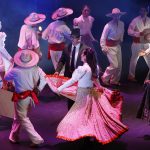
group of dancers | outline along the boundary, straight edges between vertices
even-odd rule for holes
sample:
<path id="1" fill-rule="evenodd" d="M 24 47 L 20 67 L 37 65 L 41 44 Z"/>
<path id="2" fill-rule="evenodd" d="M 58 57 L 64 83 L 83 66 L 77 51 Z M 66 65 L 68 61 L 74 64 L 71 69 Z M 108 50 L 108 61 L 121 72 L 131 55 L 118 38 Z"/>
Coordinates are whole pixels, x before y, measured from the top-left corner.
<path id="1" fill-rule="evenodd" d="M 57 128 L 57 137 L 68 141 L 72 141 L 86 137 L 92 137 L 102 144 L 106 144 L 111 142 L 127 131 L 128 127 L 122 123 L 121 116 L 121 109 L 123 100 L 118 91 L 112 91 L 100 85 L 99 80 L 99 68 L 97 64 L 97 60 L 93 44 L 93 41 L 97 41 L 93 36 L 91 31 L 94 19 L 90 14 L 90 9 L 86 4 L 83 8 L 81 16 L 73 20 L 73 28 L 71 31 L 63 19 L 73 13 L 73 10 L 69 8 L 58 8 L 52 15 L 53 22 L 49 24 L 47 28 L 42 33 L 37 30 L 37 25 L 45 20 L 46 18 L 45 14 L 31 13 L 24 21 L 24 25 L 21 27 L 18 45 L 18 51 L 13 58 L 7 54 L 7 59 L 10 63 L 6 73 L 5 64 L 3 60 L 5 47 L 4 43 L 6 35 L 1 32 L 0 39 L 3 43 L 0 50 L 0 73 L 3 84 L 2 86 L 4 90 L 7 82 L 10 80 L 15 87 L 15 90 L 12 99 L 15 105 L 15 113 L 14 120 L 9 137 L 10 142 L 15 143 L 20 142 L 19 132 L 21 127 L 26 130 L 32 142 L 30 146 L 34 147 L 38 146 L 44 142 L 44 140 L 37 132 L 34 128 L 28 116 L 29 107 L 38 103 L 38 95 L 47 83 L 52 90 L 59 95 L 63 95 L 69 98 L 68 103 L 68 112 L 59 124 Z M 124 28 L 124 24 L 119 18 L 127 12 L 121 12 L 118 8 L 114 8 L 107 16 L 113 19 L 105 25 L 100 41 L 101 48 L 108 58 L 110 64 L 109 64 L 101 78 L 105 85 L 112 85 L 110 84 L 120 85 L 120 78 L 122 65 L 121 44 L 123 42 Z M 150 49 L 149 44 L 150 36 L 149 32 L 150 26 L 150 20 L 147 9 L 145 7 L 141 7 L 139 16 L 134 19 L 129 26 L 128 33 L 133 37 L 132 54 L 130 65 L 129 79 L 135 82 L 135 69 L 137 61 L 140 55 L 144 57 L 149 68 L 149 58 Z M 48 58 L 51 58 L 55 71 L 54 75 L 47 77 L 43 70 L 38 66 L 38 62 L 42 59 L 42 52 L 40 49 L 39 37 L 48 41 Z M 14 67 L 13 62 L 17 65 Z M 69 96 L 72 96 L 71 101 Z"/>

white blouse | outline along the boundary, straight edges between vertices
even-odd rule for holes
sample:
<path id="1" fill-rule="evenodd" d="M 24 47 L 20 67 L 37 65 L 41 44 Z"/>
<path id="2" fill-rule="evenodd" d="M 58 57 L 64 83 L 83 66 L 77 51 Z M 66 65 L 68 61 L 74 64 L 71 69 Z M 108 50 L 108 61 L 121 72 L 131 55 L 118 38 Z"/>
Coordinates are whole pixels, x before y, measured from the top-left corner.
<path id="1" fill-rule="evenodd" d="M 7 71 L 11 63 L 10 62 L 12 58 L 5 48 L 5 44 L 6 34 L 4 32 L 0 32 L 0 72 L 5 70 L 6 71 Z"/>
<path id="2" fill-rule="evenodd" d="M 92 72 L 90 66 L 86 63 L 85 62 L 83 66 L 80 66 L 76 69 L 75 70 L 72 75 L 71 79 L 70 79 L 58 88 L 59 93 L 60 92 L 65 88 L 69 87 L 70 86 L 76 82 L 78 81 L 78 87 L 86 88 L 91 87 L 93 87 L 92 74 Z"/>
<path id="3" fill-rule="evenodd" d="M 150 44 L 148 44 L 148 47 L 145 51 L 145 52 L 148 56 L 150 53 Z"/>

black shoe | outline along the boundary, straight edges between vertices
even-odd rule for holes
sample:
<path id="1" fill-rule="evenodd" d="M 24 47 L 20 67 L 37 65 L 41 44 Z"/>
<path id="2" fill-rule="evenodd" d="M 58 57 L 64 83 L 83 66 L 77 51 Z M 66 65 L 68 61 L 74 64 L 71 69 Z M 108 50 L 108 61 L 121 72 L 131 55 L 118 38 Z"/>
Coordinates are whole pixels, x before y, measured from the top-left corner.
<path id="1" fill-rule="evenodd" d="M 38 144 L 32 143 L 30 144 L 30 148 L 37 148 L 42 147 L 42 143 Z"/>
<path id="2" fill-rule="evenodd" d="M 20 142 L 21 141 L 9 139 L 9 142 L 13 144 L 19 144 Z"/>
<path id="3" fill-rule="evenodd" d="M 150 135 L 144 135 L 144 140 L 150 140 Z"/>

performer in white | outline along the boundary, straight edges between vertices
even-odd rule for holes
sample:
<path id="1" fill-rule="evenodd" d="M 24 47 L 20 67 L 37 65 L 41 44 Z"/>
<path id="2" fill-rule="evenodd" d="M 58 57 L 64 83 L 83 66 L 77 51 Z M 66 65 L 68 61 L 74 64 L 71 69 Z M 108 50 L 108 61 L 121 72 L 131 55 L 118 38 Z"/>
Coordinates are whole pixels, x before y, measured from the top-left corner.
<path id="1" fill-rule="evenodd" d="M 7 72 L 10 67 L 13 66 L 13 59 L 10 55 L 5 48 L 5 44 L 6 34 L 4 32 L 0 32 L 0 88 L 7 89 L 7 83 L 4 79 L 5 72 Z M 0 29 L 2 28 L 1 21 L 0 23 Z"/>
<path id="2" fill-rule="evenodd" d="M 128 30 L 128 34 L 133 37 L 133 42 L 131 47 L 132 53 L 130 64 L 129 74 L 128 79 L 132 81 L 136 81 L 135 76 L 135 71 L 137 62 L 139 58 L 139 53 L 140 51 L 148 48 L 148 43 L 143 43 L 140 41 L 140 37 L 144 35 L 147 31 L 147 29 L 150 29 L 150 18 L 146 15 L 148 15 L 148 11 L 145 7 L 141 7 L 140 11 L 140 15 L 133 19 L 129 26 Z M 149 68 L 150 68 L 150 57 L 149 55 L 145 55 L 143 56 Z"/>
<path id="3" fill-rule="evenodd" d="M 38 54 L 41 59 L 42 53 L 42 51 L 41 53 L 38 37 L 37 24 L 41 23 L 42 22 L 46 19 L 46 16 L 43 14 L 38 14 L 34 12 L 32 13 L 26 18 L 25 18 L 24 22 L 25 24 L 21 27 L 19 40 L 18 44 L 19 50 L 22 50 L 27 49 L 32 50 Z"/>
<path id="4" fill-rule="evenodd" d="M 120 80 L 122 65 L 122 58 L 121 47 L 120 45 L 123 40 L 124 32 L 124 24 L 121 20 L 120 22 L 120 17 L 125 14 L 125 12 L 121 12 L 118 8 L 115 8 L 111 11 L 113 12 L 106 15 L 108 17 L 112 17 L 112 20 L 106 24 L 103 30 L 102 35 L 100 41 L 100 45 L 102 49 L 102 51 L 106 54 L 110 64 L 106 69 L 101 79 L 102 79 L 103 83 L 107 85 L 111 84 L 120 85 L 119 80 Z"/>
<path id="5" fill-rule="evenodd" d="M 73 12 L 73 10 L 69 8 L 58 8 L 52 15 L 52 19 L 55 20 L 55 21 L 49 24 L 47 28 L 43 31 L 42 36 L 43 39 L 48 41 L 48 59 L 52 58 L 51 59 L 54 66 L 54 70 L 55 68 L 56 70 L 58 62 L 60 58 L 65 47 L 65 38 L 68 38 L 70 36 L 71 32 L 71 31 L 64 21 L 61 19 L 67 16 L 72 14 Z"/>
<path id="6" fill-rule="evenodd" d="M 82 10 L 82 12 L 81 16 L 77 17 L 79 18 L 74 18 L 73 23 L 75 29 L 77 26 L 80 30 L 81 36 L 82 34 L 81 39 L 82 43 L 83 43 L 88 46 L 93 48 L 93 44 L 92 41 L 97 41 L 94 37 L 91 31 L 92 29 L 93 24 L 94 20 L 94 18 L 90 15 L 90 11 L 91 11 L 88 5 L 85 5 Z"/>
<path id="7" fill-rule="evenodd" d="M 14 120 L 10 134 L 9 138 L 10 142 L 15 143 L 19 142 L 19 135 L 20 127 L 23 127 L 27 132 L 32 143 L 31 145 L 32 147 L 37 146 L 42 143 L 44 142 L 43 138 L 37 133 L 32 124 L 28 116 L 28 112 L 31 105 L 38 103 L 38 98 L 37 100 L 36 93 L 37 93 L 43 89 L 46 83 L 45 79 L 45 75 L 41 68 L 37 66 L 37 64 L 39 60 L 39 56 L 34 52 L 30 50 L 23 50 L 17 52 L 14 57 L 14 61 L 17 65 L 17 67 L 13 68 L 5 75 L 5 79 L 8 80 L 13 80 L 15 84 L 15 92 L 14 92 L 12 100 L 14 101 L 15 105 L 15 115 Z M 37 85 L 39 80 L 41 80 L 40 81 L 39 85 Z"/>

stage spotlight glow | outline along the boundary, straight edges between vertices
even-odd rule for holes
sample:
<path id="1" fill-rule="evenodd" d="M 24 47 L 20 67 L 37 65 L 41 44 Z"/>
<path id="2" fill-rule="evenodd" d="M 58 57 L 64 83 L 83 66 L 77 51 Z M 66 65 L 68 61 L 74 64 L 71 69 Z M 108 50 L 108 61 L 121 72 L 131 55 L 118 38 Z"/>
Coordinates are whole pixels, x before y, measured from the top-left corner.
<path id="1" fill-rule="evenodd" d="M 42 31 L 42 27 L 40 25 L 38 28 L 39 31 Z"/>

